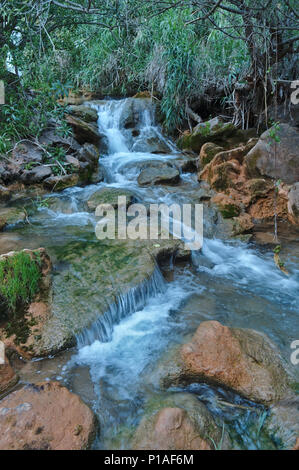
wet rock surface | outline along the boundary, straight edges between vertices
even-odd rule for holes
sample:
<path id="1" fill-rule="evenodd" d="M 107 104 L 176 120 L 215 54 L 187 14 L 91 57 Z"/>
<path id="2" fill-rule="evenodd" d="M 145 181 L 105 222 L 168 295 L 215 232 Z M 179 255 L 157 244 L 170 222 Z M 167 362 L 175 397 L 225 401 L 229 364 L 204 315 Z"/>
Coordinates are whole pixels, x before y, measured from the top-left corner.
<path id="1" fill-rule="evenodd" d="M 45 382 L 40 384 L 28 385 L 14 392 L 0 401 L 0 450 L 83 450 L 89 448 L 95 436 L 96 430 L 96 422 L 95 417 L 91 410 L 83 403 L 79 397 L 70 392 L 66 388 L 55 382 Z"/>
<path id="2" fill-rule="evenodd" d="M 149 166 L 144 169 L 140 174 L 138 178 L 138 184 L 141 186 L 145 186 L 162 184 L 166 184 L 175 185 L 179 183 L 180 179 L 180 173 L 176 168 L 161 164 L 160 166 Z"/>
<path id="3" fill-rule="evenodd" d="M 245 163 L 247 168 L 248 174 L 253 177 L 257 175 L 267 176 L 273 178 L 281 179 L 286 183 L 291 184 L 299 181 L 299 156 L 298 152 L 299 144 L 299 133 L 297 129 L 287 124 L 280 124 L 278 129 L 273 128 L 263 133 L 255 147 L 249 152 L 245 159 Z M 278 142 L 274 142 L 277 136 Z"/>
<path id="4" fill-rule="evenodd" d="M 180 383 L 205 382 L 226 387 L 253 401 L 266 404 L 276 402 L 283 398 L 289 388 L 289 379 L 277 350 L 265 335 L 252 330 L 239 329 L 226 327 L 215 321 L 208 321 L 201 324 L 190 342 L 182 346 L 173 369 L 163 380 L 163 384 Z M 173 355 L 174 359 L 177 355 L 177 351 Z"/>
<path id="5" fill-rule="evenodd" d="M 186 393 L 168 395 L 168 398 L 163 398 L 158 404 L 154 402 L 147 405 L 152 411 L 146 411 L 145 416 L 142 420 L 135 433 L 132 443 L 132 448 L 138 450 L 212 450 L 219 446 L 219 449 L 228 449 L 230 445 L 229 439 L 226 433 L 223 435 L 206 407 L 193 396 Z"/>

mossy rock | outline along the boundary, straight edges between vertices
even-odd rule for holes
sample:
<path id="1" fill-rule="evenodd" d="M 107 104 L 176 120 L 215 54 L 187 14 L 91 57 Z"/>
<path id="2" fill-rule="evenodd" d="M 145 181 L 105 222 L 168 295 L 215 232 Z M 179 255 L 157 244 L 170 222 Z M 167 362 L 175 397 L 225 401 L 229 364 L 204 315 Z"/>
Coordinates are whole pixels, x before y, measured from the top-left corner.
<path id="1" fill-rule="evenodd" d="M 222 145 L 225 141 L 225 139 L 233 135 L 236 131 L 236 127 L 231 123 L 223 123 L 215 120 L 215 125 L 211 124 L 212 121 L 208 121 L 207 123 L 203 123 L 195 128 L 195 129 L 191 134 L 182 136 L 177 143 L 178 147 L 182 149 L 190 149 L 196 152 L 200 152 L 203 145 L 208 142 L 217 143 L 215 144 Z"/>
<path id="2" fill-rule="evenodd" d="M 220 211 L 223 217 L 223 218 L 227 219 L 228 218 L 238 217 L 240 214 L 240 207 L 234 204 L 226 204 L 223 206 L 219 207 L 219 211 Z"/>
<path id="3" fill-rule="evenodd" d="M 109 204 L 114 208 L 118 208 L 118 198 L 122 196 L 126 196 L 127 206 L 132 204 L 137 201 L 137 199 L 133 192 L 124 189 L 114 188 L 101 188 L 92 194 L 87 203 L 88 208 L 90 211 L 94 211 L 98 205 L 103 204 Z"/>
<path id="4" fill-rule="evenodd" d="M 224 150 L 223 148 L 216 144 L 212 142 L 206 142 L 202 147 L 200 153 L 200 161 L 202 166 L 204 166 L 207 164 L 211 162 L 215 155 L 216 155 Z"/>
<path id="5" fill-rule="evenodd" d="M 98 118 L 98 116 L 97 111 L 89 106 L 81 105 L 72 105 L 68 107 L 68 113 L 74 116 L 79 118 L 88 123 L 93 122 L 97 122 Z"/>
<path id="6" fill-rule="evenodd" d="M 2 225 L 2 230 L 5 226 L 10 225 L 14 225 L 20 223 L 24 223 L 26 219 L 26 214 L 24 209 L 22 208 L 15 207 L 11 207 L 7 206 L 9 207 L 4 207 L 0 208 L 0 231 Z"/>

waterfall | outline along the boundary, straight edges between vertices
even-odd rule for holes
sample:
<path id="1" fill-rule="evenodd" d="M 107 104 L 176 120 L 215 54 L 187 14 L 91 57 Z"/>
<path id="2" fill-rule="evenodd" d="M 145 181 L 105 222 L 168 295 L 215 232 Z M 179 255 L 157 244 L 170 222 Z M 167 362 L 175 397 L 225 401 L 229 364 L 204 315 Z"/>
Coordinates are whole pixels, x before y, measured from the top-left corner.
<path id="1" fill-rule="evenodd" d="M 111 304 L 105 313 L 99 316 L 99 318 L 88 328 L 77 335 L 77 344 L 79 348 L 92 344 L 94 341 L 99 340 L 102 342 L 109 342 L 111 339 L 114 325 L 118 324 L 127 316 L 143 308 L 148 300 L 153 297 L 164 292 L 166 287 L 165 281 L 158 267 L 156 267 L 152 276 L 141 284 L 133 288 L 128 293 L 119 295 L 119 296 L 115 303 Z"/>

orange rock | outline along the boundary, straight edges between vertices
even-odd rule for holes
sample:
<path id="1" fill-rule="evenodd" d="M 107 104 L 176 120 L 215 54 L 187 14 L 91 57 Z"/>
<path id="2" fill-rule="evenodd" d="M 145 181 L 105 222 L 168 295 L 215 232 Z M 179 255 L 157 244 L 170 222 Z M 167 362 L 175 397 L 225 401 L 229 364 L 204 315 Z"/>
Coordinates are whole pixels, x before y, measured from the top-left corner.
<path id="1" fill-rule="evenodd" d="M 216 204 L 218 207 L 221 213 L 224 218 L 230 218 L 239 216 L 241 212 L 241 205 L 239 201 L 238 201 L 232 196 L 227 195 L 223 193 L 219 193 L 212 198 L 212 202 Z"/>
<path id="2" fill-rule="evenodd" d="M 298 436 L 294 447 L 293 446 L 293 450 L 299 450 L 299 438 Z"/>
<path id="3" fill-rule="evenodd" d="M 140 425 L 136 434 L 137 436 L 134 443 L 134 449 L 139 450 L 211 450 L 210 444 L 199 436 L 198 430 L 186 411 L 180 408 L 173 408 L 167 407 L 155 414 L 153 418 L 143 420 Z"/>
<path id="4" fill-rule="evenodd" d="M 82 402 L 80 398 L 56 382 L 47 382 L 34 385 L 28 385 L 21 389 L 10 394 L 0 402 L 0 450 L 7 450 L 81 450 L 89 447 L 95 435 L 96 429 L 96 421 L 93 412 Z"/>
<path id="5" fill-rule="evenodd" d="M 204 381 L 229 388 L 253 401 L 264 403 L 269 403 L 277 401 L 283 397 L 287 389 L 287 375 L 281 363 L 280 357 L 275 348 L 266 336 L 252 330 L 245 330 L 225 327 L 216 321 L 206 321 L 200 325 L 190 343 L 184 345 L 181 350 L 181 358 L 184 364 L 184 376 L 190 381 Z"/>
<path id="6" fill-rule="evenodd" d="M 255 219 L 273 219 L 274 215 L 274 192 L 270 191 L 266 197 L 259 199 L 253 204 L 251 206 L 249 210 L 249 214 Z M 287 219 L 288 214 L 288 206 L 287 208 L 288 203 L 287 198 L 282 194 L 277 194 L 276 212 L 278 217 Z"/>

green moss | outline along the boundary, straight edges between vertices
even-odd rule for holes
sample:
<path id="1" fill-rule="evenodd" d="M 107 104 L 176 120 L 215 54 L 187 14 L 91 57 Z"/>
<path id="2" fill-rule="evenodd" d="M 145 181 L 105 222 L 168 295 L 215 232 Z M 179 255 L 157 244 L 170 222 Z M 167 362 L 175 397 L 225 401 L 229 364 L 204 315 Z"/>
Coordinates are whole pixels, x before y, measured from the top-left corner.
<path id="1" fill-rule="evenodd" d="M 219 209 L 224 219 L 225 218 L 230 218 L 237 217 L 240 213 L 240 209 L 236 206 L 233 204 L 226 204 L 226 205 L 222 207 Z"/>

